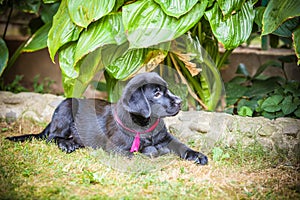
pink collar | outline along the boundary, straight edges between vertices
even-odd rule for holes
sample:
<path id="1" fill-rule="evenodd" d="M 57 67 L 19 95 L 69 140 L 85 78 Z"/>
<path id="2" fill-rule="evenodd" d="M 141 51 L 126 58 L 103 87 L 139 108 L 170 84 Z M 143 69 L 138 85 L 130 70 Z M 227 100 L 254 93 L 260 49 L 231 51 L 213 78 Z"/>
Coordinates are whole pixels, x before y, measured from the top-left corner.
<path id="1" fill-rule="evenodd" d="M 153 125 L 148 129 L 142 132 L 139 132 L 135 130 L 133 130 L 125 126 L 120 119 L 117 114 L 117 111 L 115 111 L 113 115 L 114 117 L 114 118 L 119 125 L 126 130 L 132 133 L 134 133 L 136 134 L 132 145 L 130 151 L 131 152 L 138 152 L 140 144 L 140 134 L 143 134 L 148 133 L 152 131 L 156 128 L 159 123 L 160 119 L 157 119 Z"/>

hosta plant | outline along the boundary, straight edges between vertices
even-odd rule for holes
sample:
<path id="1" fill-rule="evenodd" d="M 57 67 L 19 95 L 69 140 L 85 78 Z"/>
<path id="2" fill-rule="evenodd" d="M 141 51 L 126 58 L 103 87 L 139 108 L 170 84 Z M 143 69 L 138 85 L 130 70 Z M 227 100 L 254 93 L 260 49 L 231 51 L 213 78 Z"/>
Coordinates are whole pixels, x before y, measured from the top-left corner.
<path id="1" fill-rule="evenodd" d="M 19 49 L 16 54 L 9 58 L 4 41 L 0 39 L 1 53 L 0 73 L 2 73 L 6 67 L 11 65 L 19 53 L 33 51 L 48 47 L 50 57 L 54 62 L 54 57 L 58 54 L 59 63 L 62 73 L 65 96 L 71 96 L 80 97 L 97 72 L 104 69 L 107 85 L 107 90 L 110 97 L 115 82 L 126 79 L 144 67 L 150 65 L 149 70 L 153 70 L 157 65 L 163 63 L 176 69 L 181 78 L 187 82 L 190 93 L 204 109 L 215 110 L 220 103 L 220 99 L 224 93 L 222 91 L 222 81 L 218 70 L 223 64 L 234 49 L 247 40 L 251 33 L 255 15 L 258 13 L 254 8 L 255 1 L 247 0 L 145 0 L 134 1 L 118 0 L 89 1 L 67 0 L 27 0 L 22 3 L 27 4 L 39 3 L 40 7 L 45 6 L 60 5 L 50 20 L 44 20 L 45 24 L 28 39 Z M 225 52 L 221 54 L 218 43 L 224 47 Z M 266 19 L 262 23 L 263 28 L 267 23 Z M 41 15 L 41 10 L 37 9 L 36 13 Z M 179 44 L 184 41 L 183 45 Z"/>

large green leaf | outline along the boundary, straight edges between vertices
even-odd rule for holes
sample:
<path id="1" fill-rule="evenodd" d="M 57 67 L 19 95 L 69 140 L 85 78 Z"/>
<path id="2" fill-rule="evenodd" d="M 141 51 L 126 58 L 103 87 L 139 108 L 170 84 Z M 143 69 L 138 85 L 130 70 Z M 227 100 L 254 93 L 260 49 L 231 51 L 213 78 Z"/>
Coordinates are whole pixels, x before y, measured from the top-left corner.
<path id="1" fill-rule="evenodd" d="M 82 1 L 76 0 L 68 0 L 68 6 L 70 17 L 75 24 L 82 27 L 86 28 L 91 22 L 96 21 L 102 17 L 108 14 L 113 8 L 115 4 L 115 0 L 101 0 L 103 1 L 95 0 Z"/>
<path id="2" fill-rule="evenodd" d="M 213 8 L 205 12 L 205 14 L 208 19 L 215 37 L 223 44 L 225 48 L 229 50 L 237 47 L 248 39 L 250 35 L 252 30 L 252 26 L 255 13 L 251 1 L 247 1 L 249 2 L 244 3 L 240 11 L 224 20 L 222 13 L 217 3 L 214 4 Z"/>
<path id="3" fill-rule="evenodd" d="M 110 65 L 112 63 L 117 59 L 125 54 L 125 52 L 127 52 L 129 45 L 129 43 L 127 42 L 124 43 L 120 45 L 117 45 L 113 44 L 102 47 L 102 57 L 101 61 L 102 63 L 105 67 Z"/>
<path id="4" fill-rule="evenodd" d="M 198 1 L 199 0 L 153 0 L 160 5 L 162 9 L 167 15 L 172 16 L 178 18 L 183 15 L 190 11 L 193 7 Z"/>
<path id="5" fill-rule="evenodd" d="M 1 37 L 0 39 L 0 76 L 1 76 L 3 72 L 6 67 L 8 62 L 9 54 L 8 49 L 5 42 Z"/>
<path id="6" fill-rule="evenodd" d="M 244 4 L 246 0 L 217 0 L 219 6 L 222 12 L 224 17 L 226 18 L 233 14 L 237 12 L 241 9 L 243 4 Z"/>
<path id="7" fill-rule="evenodd" d="M 47 4 L 43 4 L 41 5 L 41 9 L 40 13 L 42 21 L 45 23 L 52 22 L 53 18 L 54 15 L 56 14 L 60 4 L 60 2 L 55 2 L 57 3 Z"/>
<path id="8" fill-rule="evenodd" d="M 149 64 L 157 66 L 165 57 L 166 56 L 166 52 L 162 50 L 157 49 L 153 49 L 147 48 L 149 49 L 132 49 L 128 51 L 122 56 L 117 59 L 108 66 L 106 68 L 107 72 L 116 79 L 121 80 L 128 78 L 131 75 L 138 71 L 140 68 Z M 156 63 L 150 63 L 154 61 Z"/>
<path id="9" fill-rule="evenodd" d="M 75 69 L 74 64 L 74 56 L 77 44 L 75 42 L 65 45 L 59 52 L 59 62 L 61 70 L 63 74 L 63 76 L 66 76 L 70 78 L 70 79 L 74 79 L 78 77 L 79 72 L 79 68 Z"/>
<path id="10" fill-rule="evenodd" d="M 70 18 L 68 13 L 67 4 L 66 0 L 62 0 L 62 1 L 59 8 L 57 12 L 53 18 L 53 23 L 48 35 L 47 45 L 49 50 L 50 57 L 54 62 L 54 57 L 58 49 L 68 42 L 77 40 L 81 31 L 82 31 L 82 28 L 75 25 Z"/>
<path id="11" fill-rule="evenodd" d="M 284 37 L 290 37 L 288 38 L 292 37 L 292 34 L 293 30 L 299 26 L 300 18 L 300 17 L 297 17 L 290 19 L 286 21 L 282 24 L 273 32 L 271 33 L 273 34 Z"/>
<path id="12" fill-rule="evenodd" d="M 117 12 L 123 5 L 126 1 L 127 0 L 115 0 L 115 4 L 113 9 L 112 12 Z"/>
<path id="13" fill-rule="evenodd" d="M 62 72 L 62 80 L 64 92 L 64 96 L 67 97 L 72 97 L 73 91 L 73 90 L 75 83 L 76 79 L 73 79 L 67 76 Z"/>
<path id="14" fill-rule="evenodd" d="M 63 85 L 65 94 L 68 97 L 81 97 L 81 96 L 92 79 L 97 72 L 104 67 L 101 61 L 102 57 L 101 56 L 101 48 L 98 49 L 90 53 L 86 56 L 79 62 L 73 68 L 73 63 L 74 59 L 72 59 L 74 56 L 76 47 L 76 43 L 72 43 L 62 48 L 59 55 L 60 65 L 62 72 Z"/>
<path id="15" fill-rule="evenodd" d="M 38 31 L 36 31 L 26 43 L 22 50 L 22 52 L 33 52 L 47 47 L 47 45 L 48 33 L 51 27 L 51 22 L 49 22 L 41 27 Z"/>
<path id="16" fill-rule="evenodd" d="M 73 90 L 72 97 L 81 97 L 84 92 L 91 81 L 99 70 L 103 69 L 104 67 L 101 61 L 102 57 L 101 58 L 101 53 L 102 49 L 98 47 L 98 49 L 90 53 L 86 56 L 77 64 L 79 69 L 79 76 L 76 78 L 75 83 Z"/>
<path id="17" fill-rule="evenodd" d="M 96 22 L 90 25 L 87 30 L 83 32 L 78 41 L 74 59 L 75 59 L 74 65 L 82 58 L 89 53 L 102 46 L 109 44 L 115 44 L 119 45 L 127 41 L 126 40 L 123 26 L 121 13 L 115 13 L 106 16 L 102 18 Z"/>
<path id="18" fill-rule="evenodd" d="M 296 55 L 298 59 L 298 65 L 300 65 L 300 26 L 293 32 L 292 37 L 293 35 L 293 43 Z"/>
<path id="19" fill-rule="evenodd" d="M 124 53 L 128 48 L 128 42 L 121 45 L 108 45 L 97 49 L 91 53 L 87 55 L 75 65 L 74 62 L 74 57 L 77 45 L 78 44 L 74 42 L 66 45 L 61 49 L 59 53 L 59 57 L 60 67 L 62 71 L 63 87 L 64 87 L 65 95 L 69 97 L 80 97 L 95 74 L 101 69 L 114 61 Z"/>
<path id="20" fill-rule="evenodd" d="M 298 0 L 270 0 L 267 6 L 263 16 L 262 22 L 263 26 L 262 30 L 262 35 L 265 35 L 273 32 L 274 31 L 286 20 L 296 16 L 300 16 L 300 1 Z"/>
<path id="21" fill-rule="evenodd" d="M 254 22 L 260 27 L 262 27 L 262 21 L 263 15 L 265 11 L 265 7 L 259 7 L 255 8 L 255 15 Z"/>
<path id="22" fill-rule="evenodd" d="M 132 4 L 123 7 L 123 21 L 125 29 L 127 34 L 127 38 L 130 43 L 130 48 L 144 48 L 152 46 L 163 42 L 170 41 L 180 36 L 185 33 L 199 21 L 203 14 L 208 2 L 207 0 L 201 1 L 201 3 L 197 3 L 188 13 L 182 16 L 178 19 L 169 16 L 164 13 L 160 6 L 151 0 L 146 1 L 138 1 Z"/>
<path id="23" fill-rule="evenodd" d="M 60 69 L 61 67 L 62 73 L 63 85 L 66 97 L 79 97 L 81 96 L 92 79 L 97 72 L 109 64 L 113 62 L 123 54 L 128 48 L 128 42 L 121 45 L 109 45 L 99 48 L 92 52 L 87 55 L 75 65 L 74 62 L 74 56 L 76 51 L 77 45 L 75 42 L 66 45 L 60 50 L 59 55 Z"/>
<path id="24" fill-rule="evenodd" d="M 127 77 L 140 68 L 143 63 L 144 59 L 145 52 L 148 51 L 145 49 L 135 49 L 127 52 L 121 57 L 119 58 L 114 62 L 110 65 L 106 67 L 107 72 L 115 78 L 121 80 Z"/>

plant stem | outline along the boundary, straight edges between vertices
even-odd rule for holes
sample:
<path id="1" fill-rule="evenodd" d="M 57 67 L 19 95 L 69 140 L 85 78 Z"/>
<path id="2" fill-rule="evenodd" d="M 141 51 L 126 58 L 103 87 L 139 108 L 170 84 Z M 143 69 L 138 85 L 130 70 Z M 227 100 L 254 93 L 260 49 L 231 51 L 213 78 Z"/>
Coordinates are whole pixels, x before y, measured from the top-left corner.
<path id="1" fill-rule="evenodd" d="M 263 35 L 261 38 L 261 46 L 262 50 L 268 50 L 269 48 L 269 36 L 267 35 Z"/>
<path id="2" fill-rule="evenodd" d="M 204 108 L 202 109 L 208 110 L 208 108 L 199 98 L 196 93 L 193 92 L 192 88 L 191 88 L 180 70 L 180 68 L 184 71 L 188 78 L 189 81 L 192 85 L 194 88 L 196 85 L 197 89 L 200 89 L 199 91 L 201 91 L 201 88 L 198 84 L 198 87 L 196 82 L 195 84 L 196 81 L 192 78 L 190 74 L 186 74 L 189 73 L 185 71 L 187 69 L 183 66 L 178 66 L 178 63 L 176 59 L 170 52 L 170 57 L 175 67 L 183 82 L 187 85 L 189 93 L 191 94 L 193 98 L 197 100 L 199 104 Z"/>
<path id="3" fill-rule="evenodd" d="M 225 50 L 224 54 L 222 55 L 220 59 L 218 59 L 216 63 L 218 69 L 219 71 L 222 65 L 223 67 L 223 65 L 227 59 L 230 54 L 232 53 L 233 49 L 231 50 Z"/>
<path id="4" fill-rule="evenodd" d="M 118 97 L 119 97 L 118 95 L 120 94 L 118 90 L 118 88 L 115 88 L 116 84 L 117 84 L 117 80 L 108 73 L 106 72 L 108 71 L 104 71 L 104 74 L 106 82 L 106 90 L 108 94 L 108 101 L 112 103 L 118 102 L 117 101 Z M 113 90 L 115 89 L 118 91 Z"/>
<path id="5" fill-rule="evenodd" d="M 207 68 L 206 70 L 209 70 L 212 76 L 213 77 L 215 78 L 213 82 L 211 82 L 212 84 L 210 87 L 210 100 L 208 103 L 208 107 L 210 110 L 214 110 L 218 104 L 219 100 L 223 101 L 222 100 L 222 96 L 223 86 L 222 79 L 220 75 L 220 71 L 216 68 L 215 63 L 213 63 L 211 59 L 206 59 L 204 63 L 206 64 Z M 208 73 L 203 73 L 203 75 L 206 81 L 208 81 L 210 80 L 210 76 L 206 76 L 210 73 L 206 72 Z"/>
<path id="6" fill-rule="evenodd" d="M 7 31 L 10 19 L 12 14 L 13 8 L 13 2 L 9 11 L 8 19 L 7 19 L 4 31 L 3 36 L 3 40 L 5 40 L 5 38 Z"/>
<path id="7" fill-rule="evenodd" d="M 198 38 L 201 45 L 203 42 L 202 33 L 202 29 L 201 24 L 202 26 L 201 22 L 198 22 L 197 28 L 199 29 L 197 29 L 198 33 Z"/>

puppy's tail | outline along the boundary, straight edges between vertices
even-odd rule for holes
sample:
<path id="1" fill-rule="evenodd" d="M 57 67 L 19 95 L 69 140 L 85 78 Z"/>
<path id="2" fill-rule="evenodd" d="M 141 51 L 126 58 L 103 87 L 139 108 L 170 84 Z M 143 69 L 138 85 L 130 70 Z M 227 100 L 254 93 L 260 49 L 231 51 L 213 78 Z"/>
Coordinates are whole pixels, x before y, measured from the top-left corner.
<path id="1" fill-rule="evenodd" d="M 45 140 L 49 134 L 50 128 L 50 122 L 47 126 L 41 133 L 37 134 L 29 134 L 18 136 L 7 137 L 5 138 L 11 141 L 18 142 L 23 142 L 27 140 L 29 140 L 29 141 L 33 139 L 34 138 L 42 140 Z"/>

